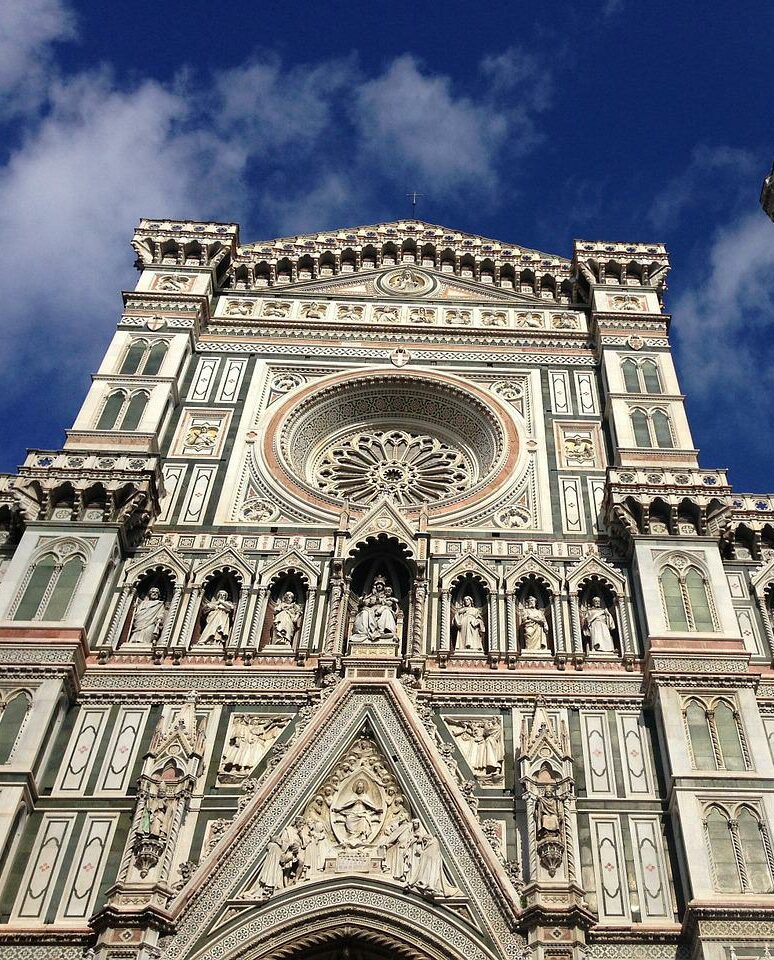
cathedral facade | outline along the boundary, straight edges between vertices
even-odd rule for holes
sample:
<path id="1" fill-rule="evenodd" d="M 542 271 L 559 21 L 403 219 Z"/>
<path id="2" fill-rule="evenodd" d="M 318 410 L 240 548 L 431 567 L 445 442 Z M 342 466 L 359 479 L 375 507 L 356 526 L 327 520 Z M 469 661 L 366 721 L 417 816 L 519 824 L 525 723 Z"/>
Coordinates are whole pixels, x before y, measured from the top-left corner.
<path id="1" fill-rule="evenodd" d="M 412 219 L 243 245 L 237 224 L 142 220 L 133 239 L 140 277 L 62 450 L 31 450 L 17 475 L 0 477 L 0 855 L 0 958 L 32 960 L 388 960 L 729 960 L 768 957 L 774 926 L 774 497 L 735 493 L 723 469 L 700 469 L 671 353 L 663 295 L 670 262 L 662 245 L 577 241 L 570 260 Z"/>

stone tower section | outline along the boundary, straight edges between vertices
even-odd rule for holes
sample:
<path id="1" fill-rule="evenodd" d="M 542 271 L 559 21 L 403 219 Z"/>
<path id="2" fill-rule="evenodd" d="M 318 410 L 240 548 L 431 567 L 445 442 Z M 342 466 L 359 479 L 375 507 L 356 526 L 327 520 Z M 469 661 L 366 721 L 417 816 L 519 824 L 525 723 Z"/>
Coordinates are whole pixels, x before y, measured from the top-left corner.
<path id="1" fill-rule="evenodd" d="M 140 276 L 62 450 L 30 452 L 16 475 L 0 477 L 0 958 L 124 960 L 331 960 L 335 957 L 420 960 L 729 960 L 763 956 L 774 933 L 774 679 L 774 497 L 734 493 L 723 470 L 700 468 L 671 354 L 664 298 L 669 261 L 663 245 L 577 241 L 569 259 L 410 219 L 243 245 L 237 224 L 142 220 L 132 240 Z"/>

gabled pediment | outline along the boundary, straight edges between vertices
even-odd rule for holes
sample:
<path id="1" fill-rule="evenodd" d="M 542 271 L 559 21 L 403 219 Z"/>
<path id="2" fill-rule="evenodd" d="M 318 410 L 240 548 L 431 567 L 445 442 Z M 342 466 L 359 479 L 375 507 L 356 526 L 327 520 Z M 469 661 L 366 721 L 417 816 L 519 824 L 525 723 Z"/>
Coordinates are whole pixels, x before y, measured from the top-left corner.
<path id="1" fill-rule="evenodd" d="M 156 570 L 165 570 L 182 585 L 189 575 L 191 568 L 190 562 L 171 551 L 165 544 L 149 554 L 138 556 L 126 565 L 124 578 L 127 583 L 132 583 L 136 581 L 148 572 Z"/>
<path id="2" fill-rule="evenodd" d="M 465 553 L 444 567 L 441 573 L 440 580 L 441 587 L 448 587 L 459 577 L 468 574 L 482 579 L 490 590 L 497 590 L 499 579 L 494 569 L 487 564 L 476 555 L 471 553 Z"/>
<path id="3" fill-rule="evenodd" d="M 438 271 L 430 267 L 419 267 L 404 265 L 392 265 L 370 271 L 362 270 L 349 275 L 341 274 L 327 278 L 295 281 L 271 288 L 277 297 L 296 296 L 341 299 L 353 298 L 378 299 L 393 298 L 410 301 L 441 302 L 497 303 L 512 307 L 524 306 L 543 308 L 556 305 L 534 295 Z M 390 280 L 405 269 L 426 279 L 426 283 L 413 289 L 402 289 L 390 286 Z"/>
<path id="4" fill-rule="evenodd" d="M 619 571 L 597 554 L 592 553 L 570 569 L 567 578 L 571 590 L 577 589 L 583 581 L 597 579 L 608 582 L 615 590 L 625 594 L 626 588 L 626 579 Z"/>
<path id="5" fill-rule="evenodd" d="M 377 905 L 386 930 L 410 917 L 416 925 L 457 931 L 453 942 L 470 944 L 459 957 L 509 956 L 524 944 L 512 931 L 519 912 L 518 895 L 406 694 L 396 681 L 342 681 L 330 695 L 260 786 L 170 908 L 177 932 L 164 940 L 162 953 L 168 958 L 206 957 L 228 930 L 231 944 L 256 941 L 256 957 L 270 931 L 284 929 L 280 917 L 294 916 L 294 936 L 313 916 L 324 916 L 332 901 L 346 905 L 347 923 L 363 918 L 359 905 Z M 292 834 L 299 817 L 311 822 L 320 813 L 328 836 L 304 847 L 303 856 L 316 857 L 316 870 L 303 877 L 297 864 L 294 882 L 270 891 L 266 888 L 273 875 L 281 883 L 278 850 L 286 851 L 284 865 L 300 852 Z M 408 850 L 412 874 L 395 878 L 395 861 Z M 338 849 L 323 870 L 319 868 L 332 835 Z M 427 837 L 418 847 L 411 836 L 395 837 L 402 830 Z M 423 855 L 427 861 L 417 874 L 417 859 Z M 387 809 L 392 819 L 389 832 L 385 831 Z"/>
<path id="6" fill-rule="evenodd" d="M 413 556 L 416 551 L 416 539 L 417 529 L 410 524 L 391 500 L 384 498 L 373 505 L 369 510 L 356 524 L 350 532 L 350 553 L 355 550 L 358 545 L 384 537 L 398 540 L 405 548 L 408 556 Z"/>

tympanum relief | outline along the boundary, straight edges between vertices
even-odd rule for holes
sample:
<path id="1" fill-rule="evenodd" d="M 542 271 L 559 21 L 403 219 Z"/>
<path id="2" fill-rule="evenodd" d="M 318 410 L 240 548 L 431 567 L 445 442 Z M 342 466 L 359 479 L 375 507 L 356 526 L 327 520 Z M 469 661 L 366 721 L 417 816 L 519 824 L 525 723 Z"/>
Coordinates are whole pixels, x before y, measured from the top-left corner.
<path id="1" fill-rule="evenodd" d="M 431 897 L 451 896 L 458 892 L 445 867 L 439 842 L 413 813 L 408 801 L 373 740 L 363 736 L 352 747 L 302 813 L 270 839 L 256 877 L 246 895 L 265 898 L 283 889 L 303 882 L 337 874 L 361 874 L 379 877 Z"/>

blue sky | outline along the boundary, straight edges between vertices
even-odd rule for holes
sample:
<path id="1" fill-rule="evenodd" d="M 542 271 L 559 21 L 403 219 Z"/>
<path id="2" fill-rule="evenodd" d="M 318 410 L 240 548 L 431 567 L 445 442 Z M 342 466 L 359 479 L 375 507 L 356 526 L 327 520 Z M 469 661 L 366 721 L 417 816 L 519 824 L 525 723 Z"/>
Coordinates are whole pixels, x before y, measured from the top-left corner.
<path id="1" fill-rule="evenodd" d="M 407 216 L 409 189 L 423 193 L 417 214 L 427 220 L 570 257 L 573 238 L 666 242 L 674 261 L 668 298 L 679 370 L 702 466 L 728 467 L 736 490 L 774 491 L 774 227 L 758 208 L 759 187 L 774 158 L 774 4 L 760 0 L 705 4 L 622 0 L 518 3 L 324 3 L 86 2 L 11 0 L 0 6 L 0 239 L 5 258 L 0 280 L 3 328 L 0 469 L 13 471 L 28 447 L 57 448 L 71 424 L 120 313 L 120 289 L 134 286 L 131 230 L 140 216 L 236 220 L 244 241 Z"/>

